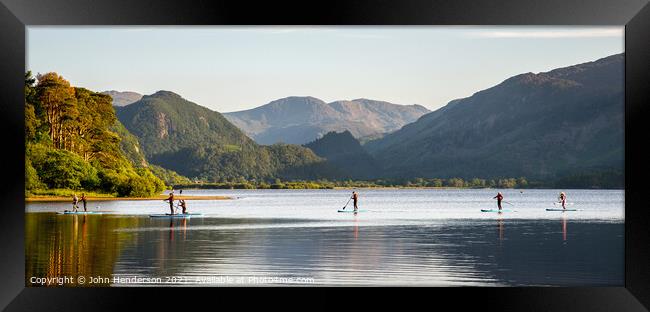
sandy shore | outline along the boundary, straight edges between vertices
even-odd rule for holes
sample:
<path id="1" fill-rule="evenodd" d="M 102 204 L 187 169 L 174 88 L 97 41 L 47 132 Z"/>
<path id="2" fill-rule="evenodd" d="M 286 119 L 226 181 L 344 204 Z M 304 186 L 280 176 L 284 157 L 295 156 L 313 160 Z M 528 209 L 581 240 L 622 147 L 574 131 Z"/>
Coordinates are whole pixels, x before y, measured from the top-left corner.
<path id="1" fill-rule="evenodd" d="M 87 201 L 119 201 L 152 200 L 164 200 L 169 197 L 165 195 L 159 195 L 161 196 L 149 197 L 87 197 Z M 72 197 L 48 196 L 33 196 L 25 199 L 27 203 L 28 202 L 72 202 Z M 185 200 L 225 200 L 234 199 L 233 197 L 225 196 L 174 196 L 174 200 L 184 199 Z"/>

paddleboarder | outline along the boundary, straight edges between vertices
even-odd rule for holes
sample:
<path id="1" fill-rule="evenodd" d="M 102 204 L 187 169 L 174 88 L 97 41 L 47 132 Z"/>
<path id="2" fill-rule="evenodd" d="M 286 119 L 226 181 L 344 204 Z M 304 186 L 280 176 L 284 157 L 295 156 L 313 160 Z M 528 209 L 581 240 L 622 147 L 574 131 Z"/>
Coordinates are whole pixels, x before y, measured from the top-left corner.
<path id="1" fill-rule="evenodd" d="M 78 198 L 76 194 L 73 194 L 73 203 L 72 201 L 73 207 L 73 211 L 76 212 L 77 212 L 79 199 Z"/>
<path id="2" fill-rule="evenodd" d="M 182 214 L 186 214 L 186 203 L 184 199 L 180 199 L 179 201 L 179 205 L 182 209 Z"/>
<path id="3" fill-rule="evenodd" d="M 85 196 L 85 193 L 82 193 L 81 200 L 83 204 L 84 212 L 87 212 L 87 200 Z"/>
<path id="4" fill-rule="evenodd" d="M 563 204 L 562 205 L 562 208 L 565 209 L 566 209 L 566 200 L 567 198 L 565 192 L 561 192 L 559 196 L 559 203 Z"/>
<path id="5" fill-rule="evenodd" d="M 503 199 L 503 196 L 501 192 L 497 192 L 499 193 L 494 197 L 493 198 L 493 199 L 497 199 L 497 203 L 499 211 L 500 210 L 502 210 L 502 207 L 501 203 Z"/>
<path id="6" fill-rule="evenodd" d="M 170 210 L 172 215 L 174 214 L 174 209 L 173 205 L 174 199 L 173 191 L 171 191 L 168 198 L 162 201 L 168 201 L 170 206 Z"/>
<path id="7" fill-rule="evenodd" d="M 354 192 L 353 190 L 352 195 L 353 203 L 354 207 L 354 211 L 358 211 L 358 204 L 357 206 L 358 200 L 358 195 L 355 190 Z"/>

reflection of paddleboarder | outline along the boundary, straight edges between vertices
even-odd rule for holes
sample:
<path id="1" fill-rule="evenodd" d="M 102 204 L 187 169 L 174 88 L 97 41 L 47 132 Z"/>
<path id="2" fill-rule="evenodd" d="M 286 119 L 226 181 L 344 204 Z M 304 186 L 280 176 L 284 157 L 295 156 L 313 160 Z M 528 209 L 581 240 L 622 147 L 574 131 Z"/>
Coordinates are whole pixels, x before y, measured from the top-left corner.
<path id="1" fill-rule="evenodd" d="M 562 221 L 562 225 L 563 241 L 566 241 L 567 239 L 567 221 L 566 216 L 563 216 Z"/>
<path id="2" fill-rule="evenodd" d="M 499 193 L 494 197 L 493 198 L 493 199 L 497 199 L 497 203 L 499 211 L 500 210 L 502 210 L 502 207 L 501 203 L 503 199 L 503 196 L 501 192 L 497 192 Z"/>
<path id="3" fill-rule="evenodd" d="M 502 241 L 504 238 L 504 221 L 502 218 L 498 218 L 497 221 L 498 228 L 499 232 L 499 241 Z"/>
<path id="4" fill-rule="evenodd" d="M 358 231 L 359 233 L 358 224 L 358 219 L 356 217 L 357 214 L 355 212 L 354 225 L 354 239 L 357 240 L 358 238 Z"/>

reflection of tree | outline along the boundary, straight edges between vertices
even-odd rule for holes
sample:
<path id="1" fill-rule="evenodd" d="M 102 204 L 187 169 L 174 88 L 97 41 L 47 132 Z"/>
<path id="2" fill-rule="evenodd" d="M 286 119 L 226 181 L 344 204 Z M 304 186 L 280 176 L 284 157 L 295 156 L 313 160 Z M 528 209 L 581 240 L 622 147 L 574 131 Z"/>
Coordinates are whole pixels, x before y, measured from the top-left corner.
<path id="1" fill-rule="evenodd" d="M 28 281 L 32 277 L 58 277 L 71 276 L 75 281 L 77 276 L 84 276 L 87 280 L 91 277 L 99 277 L 108 278 L 112 277 L 113 268 L 123 248 L 134 241 L 134 233 L 115 231 L 116 228 L 135 228 L 141 223 L 142 218 L 116 218 L 104 216 L 64 215 L 57 215 L 49 213 L 26 213 L 25 218 L 25 272 L 26 286 L 35 286 Z M 86 284 L 83 286 L 107 286 L 107 284 Z M 64 286 L 78 286 L 74 283 Z"/>

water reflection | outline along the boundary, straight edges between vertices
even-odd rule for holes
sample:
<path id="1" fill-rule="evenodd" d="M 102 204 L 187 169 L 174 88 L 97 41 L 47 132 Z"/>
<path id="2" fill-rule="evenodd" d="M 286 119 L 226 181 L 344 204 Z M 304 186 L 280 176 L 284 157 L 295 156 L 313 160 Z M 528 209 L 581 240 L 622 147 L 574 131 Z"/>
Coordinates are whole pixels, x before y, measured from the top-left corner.
<path id="1" fill-rule="evenodd" d="M 501 216 L 500 215 L 497 219 L 497 223 L 499 236 L 499 242 L 503 241 L 504 237 L 504 218 Z"/>
<path id="2" fill-rule="evenodd" d="M 133 242 L 134 233 L 121 232 L 115 232 L 114 228 L 121 228 L 138 227 L 141 218 L 103 218 L 99 216 L 87 215 L 58 215 L 50 213 L 35 213 L 33 214 L 26 214 L 25 253 L 26 260 L 25 267 L 26 286 L 37 286 L 30 282 L 30 277 L 44 277 L 54 278 L 66 276 L 112 276 L 114 265 L 122 251 L 129 242 Z M 106 286 L 104 283 L 83 286 Z M 78 286 L 74 283 L 65 283 L 65 286 Z"/>
<path id="3" fill-rule="evenodd" d="M 341 226 L 331 223 L 320 223 L 312 220 L 199 218 L 193 219 L 152 219 L 145 217 L 94 215 L 65 216 L 48 213 L 28 213 L 26 217 L 26 276 L 53 277 L 66 275 L 140 277 L 180 276 L 185 277 L 216 276 L 293 276 L 314 278 L 317 284 L 330 285 L 427 285 L 440 286 L 463 285 L 621 285 L 623 278 L 623 223 L 572 223 L 572 248 L 557 241 L 558 220 L 508 220 L 508 240 L 505 239 L 505 217 L 497 217 L 498 240 L 495 240 L 494 220 L 475 221 L 455 220 L 425 224 L 380 226 L 367 222 L 363 213 L 340 222 Z M 564 243 L 567 239 L 567 217 L 561 220 Z M 108 282 L 88 286 L 112 285 Z"/>
<path id="4" fill-rule="evenodd" d="M 562 227 L 563 241 L 566 242 L 567 240 L 567 217 L 568 216 L 564 215 L 562 217 Z"/>

